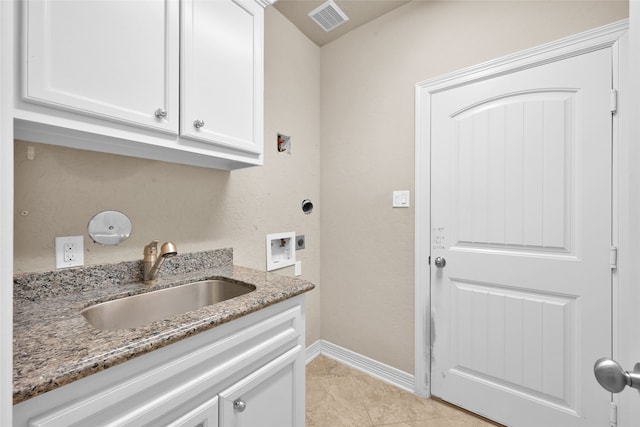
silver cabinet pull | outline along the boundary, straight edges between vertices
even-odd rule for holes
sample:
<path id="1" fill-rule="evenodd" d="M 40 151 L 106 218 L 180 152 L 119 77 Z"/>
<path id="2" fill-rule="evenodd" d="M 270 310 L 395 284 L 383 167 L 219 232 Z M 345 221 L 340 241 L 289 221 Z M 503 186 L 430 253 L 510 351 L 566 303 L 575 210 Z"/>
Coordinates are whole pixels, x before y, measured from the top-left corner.
<path id="1" fill-rule="evenodd" d="M 633 372 L 624 371 L 622 367 L 615 361 L 607 358 L 601 358 L 594 364 L 594 373 L 597 380 L 603 388 L 613 393 L 619 393 L 627 386 L 638 389 L 640 389 L 640 363 L 636 363 Z"/>
<path id="2" fill-rule="evenodd" d="M 233 408 L 239 412 L 243 412 L 246 408 L 246 402 L 241 399 L 238 399 L 233 402 Z"/>
<path id="3" fill-rule="evenodd" d="M 166 110 L 162 108 L 158 108 L 155 112 L 155 117 L 161 119 L 166 118 L 167 114 Z"/>
<path id="4" fill-rule="evenodd" d="M 438 268 L 442 268 L 446 266 L 446 259 L 442 257 L 437 257 L 434 262 L 436 267 Z"/>
<path id="5" fill-rule="evenodd" d="M 199 120 L 195 120 L 193 124 L 196 129 L 198 129 L 204 126 L 205 122 L 203 120 L 197 119 Z"/>

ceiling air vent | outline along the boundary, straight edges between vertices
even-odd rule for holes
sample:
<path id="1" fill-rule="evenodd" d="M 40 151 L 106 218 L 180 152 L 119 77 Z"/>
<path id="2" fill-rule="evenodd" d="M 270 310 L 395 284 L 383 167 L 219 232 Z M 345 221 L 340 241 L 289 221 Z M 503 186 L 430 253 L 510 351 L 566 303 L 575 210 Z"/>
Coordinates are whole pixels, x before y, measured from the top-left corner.
<path id="1" fill-rule="evenodd" d="M 333 0 L 328 0 L 328 1 L 319 6 L 308 14 L 311 19 L 312 19 L 327 32 L 332 30 L 349 20 L 345 13 L 335 4 Z"/>

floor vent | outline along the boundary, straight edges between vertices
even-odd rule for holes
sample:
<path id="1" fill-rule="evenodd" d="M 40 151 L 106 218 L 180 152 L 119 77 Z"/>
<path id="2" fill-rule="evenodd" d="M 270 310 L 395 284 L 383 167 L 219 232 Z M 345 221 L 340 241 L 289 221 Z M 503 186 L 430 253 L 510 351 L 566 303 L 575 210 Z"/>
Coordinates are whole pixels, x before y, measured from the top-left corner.
<path id="1" fill-rule="evenodd" d="M 349 20 L 346 14 L 335 4 L 333 0 L 328 0 L 328 1 L 319 6 L 308 14 L 311 19 L 312 19 L 327 32 L 331 31 Z"/>

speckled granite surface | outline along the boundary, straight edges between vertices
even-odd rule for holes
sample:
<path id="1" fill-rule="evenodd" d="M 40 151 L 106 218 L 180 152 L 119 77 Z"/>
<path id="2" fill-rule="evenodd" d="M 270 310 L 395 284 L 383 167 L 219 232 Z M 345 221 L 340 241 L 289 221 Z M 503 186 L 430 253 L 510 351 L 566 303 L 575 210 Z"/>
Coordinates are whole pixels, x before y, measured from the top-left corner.
<path id="1" fill-rule="evenodd" d="M 15 404 L 159 348 L 313 289 L 315 285 L 303 280 L 241 267 L 233 266 L 233 253 L 231 248 L 211 251 L 179 255 L 166 261 L 162 268 L 158 284 L 150 289 L 141 282 L 142 262 L 127 262 L 67 270 L 17 275 L 14 279 L 14 379 L 13 400 Z M 211 278 L 225 278 L 250 284 L 256 287 L 255 291 L 223 302 L 136 328 L 119 330 L 96 330 L 79 314 L 82 309 L 93 304 L 158 289 Z"/>

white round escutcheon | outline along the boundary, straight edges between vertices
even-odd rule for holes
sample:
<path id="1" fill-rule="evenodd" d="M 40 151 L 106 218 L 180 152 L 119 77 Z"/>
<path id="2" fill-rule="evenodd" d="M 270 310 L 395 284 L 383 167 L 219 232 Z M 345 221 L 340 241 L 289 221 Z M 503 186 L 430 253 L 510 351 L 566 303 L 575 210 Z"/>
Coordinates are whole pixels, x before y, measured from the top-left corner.
<path id="1" fill-rule="evenodd" d="M 132 231 L 132 224 L 129 218 L 124 214 L 118 211 L 104 211 L 95 215 L 90 221 L 88 225 L 88 233 L 94 242 L 103 245 L 116 245 L 122 242 L 128 238 Z"/>

